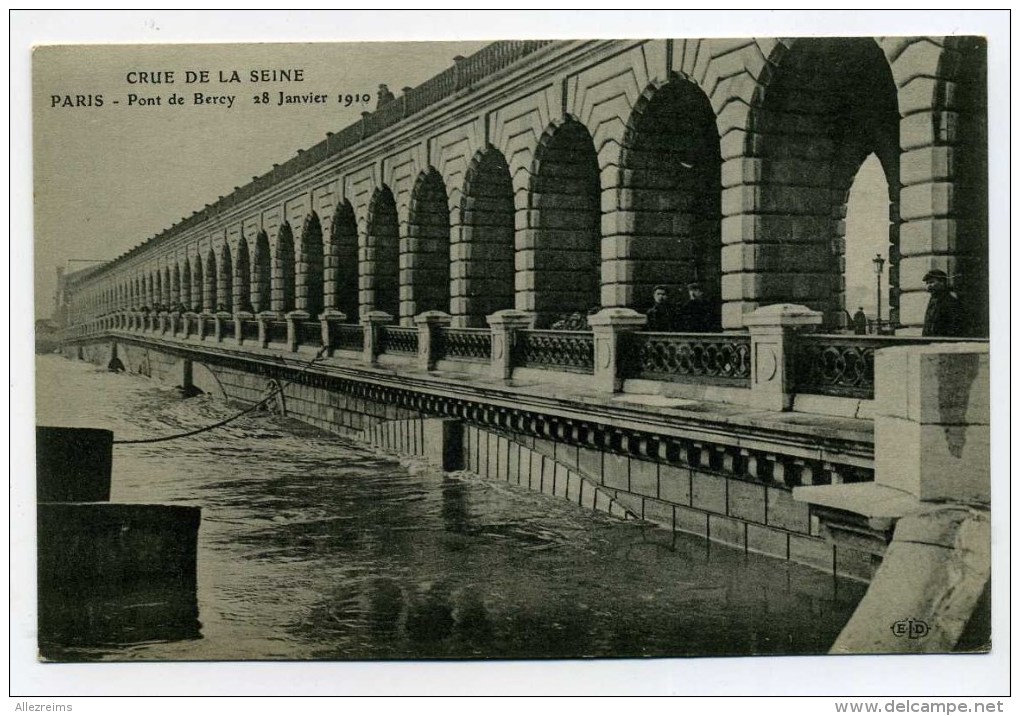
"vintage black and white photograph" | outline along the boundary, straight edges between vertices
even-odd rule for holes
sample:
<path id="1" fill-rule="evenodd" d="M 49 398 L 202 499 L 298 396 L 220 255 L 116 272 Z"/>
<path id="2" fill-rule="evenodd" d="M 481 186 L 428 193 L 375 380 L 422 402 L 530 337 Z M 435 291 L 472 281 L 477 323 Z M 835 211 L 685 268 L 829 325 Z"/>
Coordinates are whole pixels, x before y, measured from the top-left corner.
<path id="1" fill-rule="evenodd" d="M 37 44 L 31 58 L 34 188 L 37 659 L 44 663 L 508 660 L 968 654 L 981 660 L 997 647 L 992 596 L 989 147 L 989 39 L 979 35 L 677 37 L 643 39 L 530 39 L 355 43 Z"/>

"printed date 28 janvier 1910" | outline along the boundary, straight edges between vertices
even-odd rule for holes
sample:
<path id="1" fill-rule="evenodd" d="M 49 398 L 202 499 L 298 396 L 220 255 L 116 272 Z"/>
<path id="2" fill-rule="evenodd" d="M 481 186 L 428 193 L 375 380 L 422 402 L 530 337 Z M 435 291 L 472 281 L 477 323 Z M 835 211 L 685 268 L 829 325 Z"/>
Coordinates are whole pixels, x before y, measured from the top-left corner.
<path id="1" fill-rule="evenodd" d="M 111 98 L 101 94 L 51 94 L 49 104 L 51 108 L 99 108 L 109 105 L 121 105 L 129 107 L 178 107 L 190 105 L 196 106 L 233 108 L 243 98 L 239 94 L 217 94 L 205 92 L 194 92 L 186 94 L 175 93 L 151 95 L 128 93 L 125 97 Z M 340 93 L 318 92 L 290 93 L 280 91 L 265 91 L 250 96 L 253 105 L 269 106 L 323 105 L 337 103 L 345 107 L 368 104 L 372 98 L 369 93 Z"/>

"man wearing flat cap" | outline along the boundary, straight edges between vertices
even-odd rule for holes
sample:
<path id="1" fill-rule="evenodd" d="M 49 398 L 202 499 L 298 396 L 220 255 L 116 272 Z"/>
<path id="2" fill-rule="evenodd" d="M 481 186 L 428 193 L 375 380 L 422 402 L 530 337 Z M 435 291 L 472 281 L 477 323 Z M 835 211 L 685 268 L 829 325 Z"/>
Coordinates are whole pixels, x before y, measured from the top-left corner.
<path id="1" fill-rule="evenodd" d="M 962 313 L 958 299 L 950 292 L 948 276 L 945 271 L 934 269 L 927 272 L 922 279 L 930 296 L 925 315 L 922 336 L 964 336 Z"/>
<path id="2" fill-rule="evenodd" d="M 703 288 L 699 282 L 692 282 L 687 285 L 687 300 L 680 309 L 678 317 L 678 330 L 684 332 L 692 332 L 701 333 L 718 331 L 720 322 L 715 304 L 706 298 Z"/>

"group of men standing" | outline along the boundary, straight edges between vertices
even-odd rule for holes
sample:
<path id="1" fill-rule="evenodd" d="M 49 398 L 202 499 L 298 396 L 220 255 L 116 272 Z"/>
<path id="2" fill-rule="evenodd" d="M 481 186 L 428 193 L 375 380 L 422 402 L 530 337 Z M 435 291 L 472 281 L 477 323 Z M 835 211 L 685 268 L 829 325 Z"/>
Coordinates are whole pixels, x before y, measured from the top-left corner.
<path id="1" fill-rule="evenodd" d="M 686 285 L 686 300 L 682 303 L 677 303 L 671 298 L 669 288 L 664 285 L 657 285 L 653 291 L 653 306 L 646 312 L 647 320 L 645 330 L 656 332 L 694 332 L 698 333 L 715 332 L 721 330 L 719 313 L 717 305 L 706 298 L 703 288 L 699 283 L 693 282 Z"/>

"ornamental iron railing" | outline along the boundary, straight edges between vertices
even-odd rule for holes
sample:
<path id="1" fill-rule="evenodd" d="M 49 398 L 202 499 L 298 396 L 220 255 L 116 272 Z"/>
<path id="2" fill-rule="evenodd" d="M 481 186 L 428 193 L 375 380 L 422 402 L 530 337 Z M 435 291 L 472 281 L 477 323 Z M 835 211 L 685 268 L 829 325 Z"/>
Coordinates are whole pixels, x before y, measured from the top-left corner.
<path id="1" fill-rule="evenodd" d="M 266 330 L 267 340 L 271 343 L 287 343 L 288 335 L 287 321 L 275 320 L 267 321 Z"/>
<path id="2" fill-rule="evenodd" d="M 330 329 L 331 349 L 338 350 L 362 351 L 364 348 L 364 328 L 358 324 L 331 324 Z"/>
<path id="3" fill-rule="evenodd" d="M 476 329 L 468 328 L 444 328 L 436 329 L 434 334 L 435 344 L 435 358 L 440 359 L 454 359 L 487 362 L 491 359 L 491 352 L 492 338 L 490 329 L 480 328 Z"/>
<path id="4" fill-rule="evenodd" d="M 379 330 L 380 353 L 405 353 L 416 354 L 418 350 L 418 329 L 409 327 L 389 326 L 382 325 Z"/>
<path id="5" fill-rule="evenodd" d="M 258 321 L 253 319 L 246 320 L 242 320 L 241 330 L 242 341 L 257 341 L 259 338 L 259 328 Z"/>
<path id="6" fill-rule="evenodd" d="M 745 334 L 641 333 L 624 334 L 622 363 L 627 377 L 671 381 L 749 387 L 751 378 L 750 355 L 750 337 Z"/>
<path id="7" fill-rule="evenodd" d="M 320 321 L 307 320 L 298 322 L 297 327 L 299 345 L 314 346 L 318 347 L 322 345 L 322 326 Z"/>
<path id="8" fill-rule="evenodd" d="M 518 331 L 514 351 L 514 365 L 524 367 L 592 374 L 594 370 L 594 338 L 592 333 L 583 331 L 568 331 L 531 329 Z"/>

